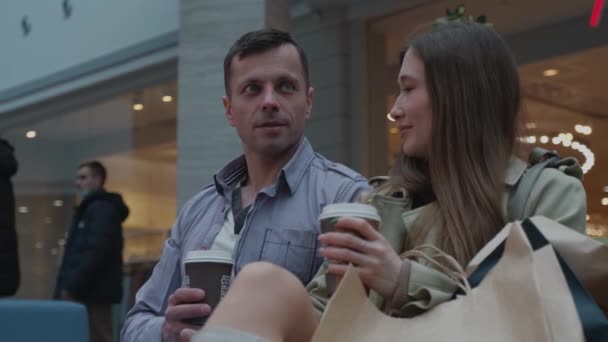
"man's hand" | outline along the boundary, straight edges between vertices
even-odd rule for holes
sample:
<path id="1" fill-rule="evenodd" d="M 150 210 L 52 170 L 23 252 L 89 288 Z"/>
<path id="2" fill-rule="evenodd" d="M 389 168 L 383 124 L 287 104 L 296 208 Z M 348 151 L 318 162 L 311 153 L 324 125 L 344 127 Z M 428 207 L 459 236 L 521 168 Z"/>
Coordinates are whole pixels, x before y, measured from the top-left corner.
<path id="1" fill-rule="evenodd" d="M 211 306 L 201 303 L 205 296 L 205 292 L 201 289 L 193 288 L 179 288 L 168 298 L 168 306 L 165 313 L 165 321 L 163 325 L 162 336 L 164 342 L 189 342 L 191 338 L 196 332 L 202 328 L 201 326 L 186 323 L 182 321 L 191 318 L 205 317 L 209 316 L 211 312 Z"/>

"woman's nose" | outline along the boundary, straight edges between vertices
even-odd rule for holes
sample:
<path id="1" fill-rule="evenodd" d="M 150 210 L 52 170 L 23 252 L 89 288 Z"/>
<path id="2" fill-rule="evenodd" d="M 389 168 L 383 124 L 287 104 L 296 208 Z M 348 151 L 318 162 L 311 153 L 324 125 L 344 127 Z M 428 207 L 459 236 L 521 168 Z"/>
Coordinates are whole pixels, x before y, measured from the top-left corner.
<path id="1" fill-rule="evenodd" d="M 396 121 L 403 117 L 404 115 L 404 111 L 400 108 L 398 106 L 396 102 L 391 109 L 388 114 L 389 119 L 395 120 Z"/>

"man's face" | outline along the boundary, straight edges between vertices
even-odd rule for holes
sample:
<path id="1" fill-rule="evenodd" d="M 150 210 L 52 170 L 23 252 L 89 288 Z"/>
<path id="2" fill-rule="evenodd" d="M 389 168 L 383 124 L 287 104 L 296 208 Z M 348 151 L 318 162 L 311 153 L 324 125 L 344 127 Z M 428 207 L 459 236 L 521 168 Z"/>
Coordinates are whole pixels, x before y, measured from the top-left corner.
<path id="1" fill-rule="evenodd" d="M 91 192 L 96 191 L 101 187 L 101 179 L 93 173 L 89 167 L 85 166 L 78 169 L 76 174 L 75 183 L 80 193 L 87 193 Z"/>
<path id="2" fill-rule="evenodd" d="M 241 59 L 237 56 L 232 61 L 229 83 L 230 94 L 222 98 L 225 109 L 226 115 L 231 126 L 235 127 L 243 143 L 245 152 L 251 152 L 260 154 L 266 157 L 274 157 L 279 156 L 293 148 L 302 140 L 306 120 L 310 117 L 312 105 L 313 89 L 306 86 L 302 65 L 296 48 L 290 44 L 285 44 L 271 50 Z"/>

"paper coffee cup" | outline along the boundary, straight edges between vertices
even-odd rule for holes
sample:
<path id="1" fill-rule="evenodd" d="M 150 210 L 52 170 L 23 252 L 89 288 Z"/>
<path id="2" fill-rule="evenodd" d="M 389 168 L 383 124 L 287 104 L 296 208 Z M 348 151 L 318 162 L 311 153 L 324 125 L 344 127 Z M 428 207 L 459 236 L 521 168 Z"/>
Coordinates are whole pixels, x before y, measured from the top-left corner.
<path id="1" fill-rule="evenodd" d="M 205 297 L 203 302 L 215 308 L 226 293 L 230 285 L 233 265 L 233 260 L 230 254 L 224 252 L 212 251 L 201 251 L 189 251 L 184 259 L 185 277 L 185 286 L 192 288 L 202 288 L 205 292 Z M 207 319 L 202 317 L 188 320 L 188 323 L 202 325 Z"/>
<path id="2" fill-rule="evenodd" d="M 376 208 L 370 205 L 358 203 L 337 203 L 328 205 L 323 208 L 319 218 L 322 233 L 333 232 L 335 224 L 340 217 L 355 217 L 365 219 L 377 230 L 381 222 L 381 219 Z M 335 291 L 336 287 L 340 280 L 337 276 L 329 274 L 325 274 L 326 284 L 326 288 L 328 295 L 332 295 Z"/>

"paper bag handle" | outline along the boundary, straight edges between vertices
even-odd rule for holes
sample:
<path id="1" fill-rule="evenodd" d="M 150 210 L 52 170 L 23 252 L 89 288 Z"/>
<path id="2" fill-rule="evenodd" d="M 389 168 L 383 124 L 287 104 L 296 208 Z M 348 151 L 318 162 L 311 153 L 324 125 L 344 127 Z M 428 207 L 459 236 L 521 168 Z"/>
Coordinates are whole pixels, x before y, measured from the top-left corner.
<path id="1" fill-rule="evenodd" d="M 405 252 L 400 255 L 401 259 L 407 259 L 413 257 L 423 259 L 431 264 L 444 274 L 456 281 L 457 285 L 465 294 L 469 294 L 471 290 L 471 286 L 468 280 L 465 272 L 461 265 L 451 256 L 434 246 L 426 244 L 427 245 L 421 245 L 415 248 Z M 450 267 L 447 266 L 437 261 L 438 258 L 443 258 Z M 430 256 L 422 250 L 429 249 L 435 253 Z"/>

